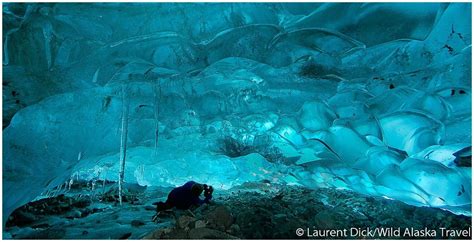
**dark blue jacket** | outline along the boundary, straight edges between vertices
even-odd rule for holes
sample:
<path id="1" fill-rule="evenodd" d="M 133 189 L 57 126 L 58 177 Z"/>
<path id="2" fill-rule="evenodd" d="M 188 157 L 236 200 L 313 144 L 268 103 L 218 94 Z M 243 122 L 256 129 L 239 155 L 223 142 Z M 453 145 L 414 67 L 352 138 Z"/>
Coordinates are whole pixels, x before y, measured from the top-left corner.
<path id="1" fill-rule="evenodd" d="M 191 207 L 193 205 L 201 205 L 210 201 L 212 197 L 212 195 L 210 195 L 203 200 L 202 201 L 199 197 L 192 194 L 191 189 L 194 184 L 196 184 L 196 182 L 192 181 L 190 181 L 179 187 L 173 189 L 168 196 L 166 203 L 171 206 L 180 209 L 187 209 Z"/>

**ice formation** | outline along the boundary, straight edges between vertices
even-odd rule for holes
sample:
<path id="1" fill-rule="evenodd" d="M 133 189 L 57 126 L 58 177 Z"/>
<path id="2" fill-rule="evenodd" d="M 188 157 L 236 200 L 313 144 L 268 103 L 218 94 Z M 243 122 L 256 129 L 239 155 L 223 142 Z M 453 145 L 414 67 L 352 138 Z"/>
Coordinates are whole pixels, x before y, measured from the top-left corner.
<path id="1" fill-rule="evenodd" d="M 3 221 L 16 208 L 31 201 L 48 190 L 78 178 L 91 180 L 104 179 L 116 181 L 118 177 L 123 99 L 129 101 L 127 153 L 124 181 L 144 185 L 177 185 L 189 179 L 213 184 L 217 188 L 226 189 L 246 181 L 266 180 L 276 183 L 349 189 L 365 194 L 396 199 L 412 205 L 437 207 L 459 214 L 471 216 L 471 5 L 462 3 L 405 4 L 399 3 L 342 4 L 210 3 L 177 4 L 165 3 L 24 4 L 4 3 L 3 8 Z"/>

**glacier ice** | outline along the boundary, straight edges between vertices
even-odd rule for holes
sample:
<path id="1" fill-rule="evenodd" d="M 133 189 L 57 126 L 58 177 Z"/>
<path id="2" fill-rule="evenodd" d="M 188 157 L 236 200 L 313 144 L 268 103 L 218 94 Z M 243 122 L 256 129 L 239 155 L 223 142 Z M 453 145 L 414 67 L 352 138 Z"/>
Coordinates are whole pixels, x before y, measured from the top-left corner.
<path id="1" fill-rule="evenodd" d="M 447 145 L 437 145 L 431 146 L 416 154 L 414 157 L 429 160 L 436 161 L 448 167 L 458 166 L 459 160 L 470 155 L 471 149 L 471 145 L 466 143 L 454 143 Z"/>
<path id="2" fill-rule="evenodd" d="M 388 146 L 405 151 L 410 155 L 418 152 L 429 146 L 441 144 L 444 140 L 445 134 L 444 124 L 426 114 L 415 112 L 395 112 L 380 118 L 380 124 L 383 135 L 383 140 Z"/>
<path id="3" fill-rule="evenodd" d="M 3 218 L 15 209 L 55 187 L 75 179 L 117 181 L 121 128 L 122 88 L 126 88 L 130 106 L 125 181 L 149 186 L 174 186 L 190 179 L 213 184 L 223 190 L 248 181 L 265 180 L 276 183 L 297 183 L 304 186 L 349 189 L 372 196 L 383 196 L 417 206 L 432 206 L 471 216 L 471 206 L 471 3 L 347 3 L 312 3 L 302 4 L 280 3 L 147 3 L 30 4 L 4 3 L 3 8 L 4 39 L 3 44 Z"/>
<path id="4" fill-rule="evenodd" d="M 303 105 L 300 111 L 300 115 L 299 119 L 302 127 L 308 130 L 316 131 L 320 130 L 324 130 L 330 127 L 332 123 L 336 116 L 333 112 L 325 103 L 319 102 L 314 101 L 312 102 L 308 102 Z"/>

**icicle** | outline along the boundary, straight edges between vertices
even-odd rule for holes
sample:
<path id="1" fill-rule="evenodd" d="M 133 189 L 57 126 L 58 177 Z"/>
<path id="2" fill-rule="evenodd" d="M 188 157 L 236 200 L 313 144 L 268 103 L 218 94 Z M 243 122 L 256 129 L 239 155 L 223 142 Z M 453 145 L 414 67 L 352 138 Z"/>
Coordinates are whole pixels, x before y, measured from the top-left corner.
<path id="1" fill-rule="evenodd" d="M 64 188 L 65 188 L 65 184 L 63 183 L 62 183 L 59 188 L 57 193 L 56 196 L 62 193 Z"/>
<path id="2" fill-rule="evenodd" d="M 102 180 L 102 194 L 106 194 L 105 193 L 106 177 L 107 169 L 105 166 L 104 169 Z"/>
<path id="3" fill-rule="evenodd" d="M 121 206 L 122 204 L 122 200 L 124 173 L 125 166 L 126 152 L 127 137 L 128 129 L 128 114 L 129 104 L 128 99 L 126 96 L 126 87 L 122 85 L 122 93 L 123 97 L 122 102 L 123 105 L 122 110 L 122 128 L 121 137 L 120 158 L 119 179 L 119 202 Z"/>
<path id="4" fill-rule="evenodd" d="M 159 134 L 159 115 L 160 111 L 159 106 L 159 100 L 161 97 L 161 86 L 159 82 L 158 83 L 159 87 L 158 92 L 159 90 L 159 94 L 157 94 L 157 87 L 155 83 L 154 99 L 155 98 L 154 104 L 155 108 L 154 112 L 155 124 L 155 145 L 154 154 L 156 159 L 157 153 L 158 144 Z"/>
<path id="5" fill-rule="evenodd" d="M 29 5 L 26 10 L 25 14 L 21 17 L 14 14 L 10 12 L 10 14 L 14 15 L 15 17 L 23 19 L 21 22 L 19 27 L 10 30 L 5 34 L 5 38 L 3 47 L 4 55 L 3 65 L 8 65 L 10 61 L 9 57 L 8 44 L 10 37 L 14 32 L 16 32 L 21 29 L 26 19 L 28 19 L 31 12 L 33 11 L 34 7 L 35 6 Z"/>
<path id="6" fill-rule="evenodd" d="M 51 68 L 52 64 L 52 55 L 51 51 L 52 31 L 52 27 L 49 23 L 45 25 L 43 29 L 43 33 L 45 40 L 45 52 L 48 68 L 49 69 Z"/>
<path id="7" fill-rule="evenodd" d="M 50 196 L 53 197 L 55 196 L 57 190 L 53 188 L 52 190 L 51 188 Z"/>
<path id="8" fill-rule="evenodd" d="M 98 79 L 98 75 L 100 70 L 100 66 L 95 72 L 93 76 L 92 82 L 95 83 L 96 83 Z"/>
<path id="9" fill-rule="evenodd" d="M 62 184 L 58 186 L 55 190 L 54 197 L 58 196 L 58 195 L 62 189 Z"/>
<path id="10" fill-rule="evenodd" d="M 95 197 L 96 193 L 96 189 L 95 191 L 96 185 L 96 180 L 92 180 L 91 183 L 91 193 L 89 197 L 90 197 L 90 201 L 91 200 Z"/>
<path id="11" fill-rule="evenodd" d="M 8 44 L 10 35 L 14 32 L 18 31 L 19 29 L 18 27 L 7 32 L 5 37 L 3 49 L 4 54 L 4 58 L 3 65 L 8 65 L 10 60 L 9 61 Z"/>
<path id="12" fill-rule="evenodd" d="M 69 181 L 68 190 L 69 191 L 70 191 L 73 184 L 73 177 L 71 177 Z"/>

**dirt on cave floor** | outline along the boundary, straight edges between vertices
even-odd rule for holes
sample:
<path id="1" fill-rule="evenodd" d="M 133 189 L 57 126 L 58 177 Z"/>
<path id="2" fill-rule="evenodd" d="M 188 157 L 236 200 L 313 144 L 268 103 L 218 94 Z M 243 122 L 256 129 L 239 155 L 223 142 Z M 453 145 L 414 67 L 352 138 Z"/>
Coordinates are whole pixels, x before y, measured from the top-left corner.
<path id="1" fill-rule="evenodd" d="M 151 203 L 166 199 L 167 193 L 173 188 L 161 187 L 150 187 L 146 188 L 129 185 L 126 191 L 123 206 L 118 205 L 115 183 L 108 183 L 106 188 L 94 192 L 84 191 L 86 185 L 74 188 L 63 194 L 35 201 L 16 210 L 10 217 L 3 232 L 3 239 L 234 239 L 363 239 L 379 238 L 386 239 L 470 239 L 471 235 L 443 236 L 441 228 L 451 229 L 456 231 L 471 230 L 471 217 L 455 215 L 447 211 L 433 208 L 411 206 L 398 201 L 361 195 L 347 190 L 324 188 L 313 190 L 298 186 L 277 185 L 266 182 L 244 183 L 229 190 L 215 190 L 212 203 L 188 210 L 173 210 L 160 214 L 157 221 L 153 223 L 152 218 L 155 214 L 155 208 Z M 362 231 L 376 231 L 377 228 L 392 229 L 384 236 L 376 233 L 368 234 Z M 328 230 L 336 230 L 340 233 L 330 234 Z M 346 228 L 346 233 L 341 232 Z"/>

